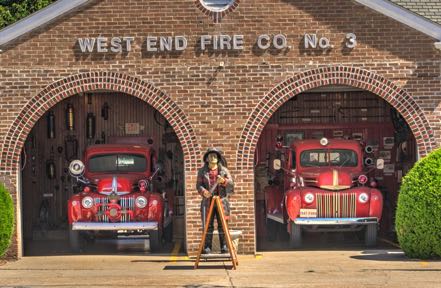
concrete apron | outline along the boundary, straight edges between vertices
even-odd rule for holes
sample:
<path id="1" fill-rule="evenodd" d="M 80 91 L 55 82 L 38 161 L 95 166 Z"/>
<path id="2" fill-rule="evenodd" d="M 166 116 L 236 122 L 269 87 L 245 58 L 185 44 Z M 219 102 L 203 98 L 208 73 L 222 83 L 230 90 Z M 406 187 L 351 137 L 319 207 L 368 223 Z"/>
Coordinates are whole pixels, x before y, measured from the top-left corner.
<path id="1" fill-rule="evenodd" d="M 396 249 L 387 250 L 321 251 L 298 251 L 266 252 L 257 256 L 239 255 L 239 265 L 237 270 L 231 270 L 231 262 L 201 262 L 199 269 L 194 270 L 194 261 L 185 256 L 159 256 L 142 254 L 136 255 L 97 255 L 25 257 L 18 261 L 0 264 L 0 286 L 43 287 L 128 287 L 133 286 L 148 287 L 182 287 L 320 287 L 440 287 L 441 275 L 441 261 L 422 261 L 405 257 L 401 251 Z"/>

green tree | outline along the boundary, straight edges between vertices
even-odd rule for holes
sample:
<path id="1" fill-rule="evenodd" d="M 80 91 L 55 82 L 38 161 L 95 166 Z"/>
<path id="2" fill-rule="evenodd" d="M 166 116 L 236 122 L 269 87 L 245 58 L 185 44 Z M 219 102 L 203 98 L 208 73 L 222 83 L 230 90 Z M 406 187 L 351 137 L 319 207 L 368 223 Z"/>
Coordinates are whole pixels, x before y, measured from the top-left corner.
<path id="1" fill-rule="evenodd" d="M 432 258 L 441 257 L 441 153 L 441 149 L 434 151 L 417 163 L 415 165 L 404 178 L 400 191 L 397 205 L 396 220 L 396 226 L 399 243 L 404 252 L 410 257 L 419 258 Z"/>
<path id="2" fill-rule="evenodd" d="M 41 9 L 56 1 L 54 0 L 0 0 L 0 28 L 4 28 L 4 27 L 13 23 Z"/>
<path id="3" fill-rule="evenodd" d="M 0 257 L 4 255 L 10 244 L 13 231 L 14 227 L 14 216 L 13 203 L 10 194 L 6 189 L 2 183 L 0 183 Z"/>

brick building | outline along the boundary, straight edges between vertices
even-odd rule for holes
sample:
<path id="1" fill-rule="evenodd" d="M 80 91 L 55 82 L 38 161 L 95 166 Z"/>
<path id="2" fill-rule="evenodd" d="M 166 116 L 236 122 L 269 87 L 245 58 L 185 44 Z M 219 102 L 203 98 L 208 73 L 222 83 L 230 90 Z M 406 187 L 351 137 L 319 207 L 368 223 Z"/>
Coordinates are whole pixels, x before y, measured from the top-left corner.
<path id="1" fill-rule="evenodd" d="M 183 160 L 182 172 L 185 200 L 185 234 L 187 253 L 195 253 L 200 235 L 199 196 L 194 189 L 198 167 L 202 164 L 202 155 L 208 147 L 215 146 L 223 149 L 236 183 L 232 204 L 231 226 L 243 232 L 240 247 L 241 253 L 254 253 L 256 248 L 255 177 L 255 153 L 261 133 L 274 113 L 296 95 L 324 87 L 349 87 L 376 95 L 397 110 L 410 127 L 416 143 L 416 157 L 421 157 L 440 146 L 441 138 L 441 26 L 437 11 L 441 10 L 437 1 L 381 1 L 347 0 L 251 1 L 165 0 L 157 1 L 85 0 L 67 1 L 61 0 L 0 32 L 0 181 L 5 183 L 13 197 L 16 209 L 17 229 L 8 256 L 19 257 L 23 256 L 24 235 L 22 223 L 25 219 L 22 200 L 32 191 L 24 191 L 22 182 L 26 181 L 20 173 L 24 148 L 31 132 L 45 115 L 59 103 L 73 96 L 105 91 L 136 97 L 161 114 L 170 124 L 180 142 Z"/>

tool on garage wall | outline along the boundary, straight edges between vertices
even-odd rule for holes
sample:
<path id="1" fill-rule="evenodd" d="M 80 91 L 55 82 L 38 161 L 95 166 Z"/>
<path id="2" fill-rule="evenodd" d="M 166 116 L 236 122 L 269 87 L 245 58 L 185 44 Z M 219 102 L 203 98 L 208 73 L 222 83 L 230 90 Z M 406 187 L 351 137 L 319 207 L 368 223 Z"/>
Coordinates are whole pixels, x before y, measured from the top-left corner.
<path id="1" fill-rule="evenodd" d="M 90 112 L 87 114 L 86 123 L 86 135 L 87 139 L 92 139 L 95 137 L 96 129 L 96 118 L 94 113 Z"/>
<path id="2" fill-rule="evenodd" d="M 104 120 L 108 120 L 109 114 L 109 106 L 107 102 L 105 102 L 102 107 L 101 110 L 101 116 Z"/>
<path id="3" fill-rule="evenodd" d="M 67 135 L 65 139 L 65 149 L 64 147 L 65 153 L 65 157 L 68 162 L 72 161 L 73 160 L 78 159 L 78 141 L 74 135 Z"/>
<path id="4" fill-rule="evenodd" d="M 53 110 L 50 110 L 47 116 L 47 137 L 50 139 L 54 139 L 55 137 L 55 115 Z"/>
<path id="5" fill-rule="evenodd" d="M 55 163 L 54 156 L 53 146 L 52 146 L 50 154 L 50 158 L 46 161 L 46 174 L 49 180 L 50 179 L 55 179 L 56 175 L 56 167 Z"/>

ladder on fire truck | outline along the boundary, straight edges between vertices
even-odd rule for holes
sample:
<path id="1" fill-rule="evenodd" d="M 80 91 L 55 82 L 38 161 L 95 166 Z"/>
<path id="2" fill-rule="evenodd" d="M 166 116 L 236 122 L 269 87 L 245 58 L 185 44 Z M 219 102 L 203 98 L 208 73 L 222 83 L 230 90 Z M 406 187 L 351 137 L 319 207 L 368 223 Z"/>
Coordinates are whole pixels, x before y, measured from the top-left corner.
<path id="1" fill-rule="evenodd" d="M 231 260 L 233 265 L 234 270 L 238 265 L 237 253 L 233 244 L 232 240 L 225 217 L 225 216 L 219 196 L 213 196 L 209 209 L 208 214 L 206 217 L 205 222 L 204 229 L 201 241 L 199 247 L 196 259 L 194 268 L 197 269 L 199 265 L 201 258 L 208 259 L 212 260 L 217 259 L 220 261 L 227 259 Z M 225 254 L 202 254 L 203 249 L 208 230 L 209 220 L 214 212 L 214 209 L 217 209 L 222 223 L 218 223 L 219 226 L 221 224 L 224 232 L 225 238 L 226 243 L 229 251 L 229 255 L 225 257 Z"/>

